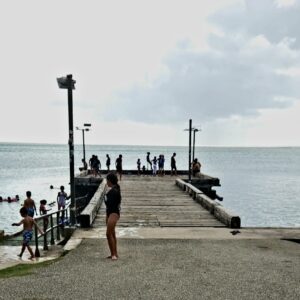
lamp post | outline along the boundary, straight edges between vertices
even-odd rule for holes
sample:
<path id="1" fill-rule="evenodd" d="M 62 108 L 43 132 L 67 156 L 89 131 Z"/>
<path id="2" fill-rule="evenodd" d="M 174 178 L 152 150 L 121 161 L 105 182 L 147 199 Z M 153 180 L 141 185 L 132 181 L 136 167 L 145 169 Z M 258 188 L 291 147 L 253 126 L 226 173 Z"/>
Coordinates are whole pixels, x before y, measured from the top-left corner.
<path id="1" fill-rule="evenodd" d="M 189 123 L 189 127 L 188 129 L 184 129 L 184 131 L 189 131 L 189 182 L 191 182 L 191 162 L 194 161 L 195 157 L 195 138 L 196 132 L 201 131 L 201 129 L 198 129 L 194 127 L 192 127 L 192 121 L 190 118 Z M 192 157 L 192 161 L 191 158 L 191 142 L 192 130 L 193 132 L 193 144 Z"/>
<path id="2" fill-rule="evenodd" d="M 70 172 L 70 194 L 71 198 L 70 211 L 70 221 L 71 225 L 75 225 L 76 221 L 75 211 L 76 209 L 75 196 L 75 192 L 74 169 L 74 147 L 73 124 L 73 97 L 72 92 L 74 88 L 75 90 L 75 85 L 76 81 L 72 79 L 72 74 L 71 74 L 64 77 L 57 78 L 57 81 L 59 88 L 68 90 L 68 107 L 69 129 L 69 138 L 68 142 L 69 146 L 69 160 L 70 168 L 69 166 Z"/>
<path id="3" fill-rule="evenodd" d="M 84 126 L 84 128 L 82 128 L 76 127 L 76 130 L 80 130 L 82 131 L 83 145 L 83 156 L 84 162 L 86 161 L 85 150 L 85 131 L 89 131 L 90 130 L 89 128 L 85 128 L 85 127 L 89 127 L 92 125 L 88 123 L 85 123 Z"/>
<path id="4" fill-rule="evenodd" d="M 192 133 L 191 135 L 192 129 L 192 119 L 190 119 L 189 122 L 189 168 L 188 166 L 189 174 L 189 183 L 191 183 L 191 143 Z"/>
<path id="5" fill-rule="evenodd" d="M 195 136 L 196 132 L 201 131 L 201 128 L 200 130 L 196 128 L 191 129 L 193 130 L 193 152 L 192 161 L 194 161 L 195 157 Z"/>

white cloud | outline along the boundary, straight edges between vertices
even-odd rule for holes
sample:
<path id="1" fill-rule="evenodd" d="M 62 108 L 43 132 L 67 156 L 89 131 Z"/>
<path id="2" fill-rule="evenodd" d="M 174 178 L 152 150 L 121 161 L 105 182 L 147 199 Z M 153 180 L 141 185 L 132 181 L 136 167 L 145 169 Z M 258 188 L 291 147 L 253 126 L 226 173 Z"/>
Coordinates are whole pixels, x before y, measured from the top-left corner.
<path id="1" fill-rule="evenodd" d="M 1 134 L 1 141 L 67 142 L 67 96 L 65 91 L 57 89 L 56 77 L 72 73 L 77 81 L 74 97 L 74 125 L 91 122 L 94 129 L 89 133 L 90 143 L 116 143 L 143 144 L 186 144 L 186 139 L 179 134 L 190 118 L 204 126 L 203 141 L 212 144 L 227 144 L 221 132 L 236 132 L 227 139 L 229 144 L 247 144 L 243 119 L 267 117 L 266 110 L 272 114 L 295 109 L 299 95 L 299 52 L 300 46 L 299 1 L 287 2 L 272 0 L 240 0 L 136 1 L 87 1 L 53 1 L 41 4 L 38 0 L 1 2 L 0 19 L 1 48 L 0 53 L 0 79 L 2 83 L 0 94 L 1 109 L 0 128 L 5 128 Z M 149 139 L 142 137 L 143 131 Z"/>
<path id="2" fill-rule="evenodd" d="M 288 7 L 294 5 L 296 2 L 296 0 L 277 0 L 276 2 L 279 8 L 280 7 Z"/>

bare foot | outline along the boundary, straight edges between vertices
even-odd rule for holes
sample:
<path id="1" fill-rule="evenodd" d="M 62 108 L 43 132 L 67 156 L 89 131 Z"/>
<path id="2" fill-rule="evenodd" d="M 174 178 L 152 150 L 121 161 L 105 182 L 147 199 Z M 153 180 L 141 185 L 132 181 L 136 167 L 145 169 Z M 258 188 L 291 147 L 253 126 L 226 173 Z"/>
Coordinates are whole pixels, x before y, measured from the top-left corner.
<path id="1" fill-rule="evenodd" d="M 118 257 L 114 255 L 114 256 L 111 257 L 112 260 L 117 260 L 118 258 Z"/>

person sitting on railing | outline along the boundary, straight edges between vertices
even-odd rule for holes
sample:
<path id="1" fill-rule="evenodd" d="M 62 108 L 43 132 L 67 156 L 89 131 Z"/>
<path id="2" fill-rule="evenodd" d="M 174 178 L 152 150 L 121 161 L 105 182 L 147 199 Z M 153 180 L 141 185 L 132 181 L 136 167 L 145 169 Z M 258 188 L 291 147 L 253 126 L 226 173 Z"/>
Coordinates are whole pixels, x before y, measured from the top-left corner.
<path id="1" fill-rule="evenodd" d="M 46 206 L 47 202 L 44 198 L 43 200 L 40 200 L 40 207 L 39 209 L 40 215 L 46 215 L 48 211 L 52 210 L 50 209 L 46 209 Z M 49 221 L 48 217 L 44 217 L 43 219 L 44 229 L 44 233 L 47 229 Z"/>
<path id="2" fill-rule="evenodd" d="M 192 172 L 194 177 L 198 172 L 199 174 L 201 167 L 201 165 L 197 158 L 195 158 L 192 164 Z"/>
<path id="3" fill-rule="evenodd" d="M 79 167 L 79 170 L 82 171 L 86 171 L 88 168 L 87 162 L 83 159 L 82 158 L 83 167 Z"/>
<path id="4" fill-rule="evenodd" d="M 33 259 L 35 257 L 31 248 L 29 245 L 30 240 L 32 239 L 33 231 L 33 226 L 35 225 L 40 234 L 44 234 L 44 233 L 38 226 L 34 219 L 28 215 L 28 213 L 26 207 L 22 207 L 20 210 L 20 213 L 23 218 L 19 223 L 13 223 L 12 226 L 19 226 L 23 223 L 23 239 L 21 251 L 19 255 L 17 256 L 22 257 L 23 254 L 26 248 L 27 248 L 30 254 L 31 255 L 29 259 Z"/>

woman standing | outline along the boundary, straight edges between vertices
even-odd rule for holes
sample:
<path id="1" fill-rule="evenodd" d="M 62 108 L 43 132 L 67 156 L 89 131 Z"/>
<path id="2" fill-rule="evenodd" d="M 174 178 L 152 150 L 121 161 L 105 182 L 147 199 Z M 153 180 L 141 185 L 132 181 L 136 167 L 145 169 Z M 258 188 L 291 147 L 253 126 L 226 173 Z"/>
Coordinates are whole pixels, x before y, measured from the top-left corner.
<path id="1" fill-rule="evenodd" d="M 110 189 L 106 195 L 105 199 L 106 209 L 106 221 L 107 229 L 106 233 L 108 244 L 111 254 L 111 255 L 107 257 L 113 260 L 118 260 L 117 247 L 117 243 L 115 231 L 115 227 L 120 217 L 121 192 L 117 176 L 113 173 L 109 173 L 106 178 L 107 184 Z"/>

